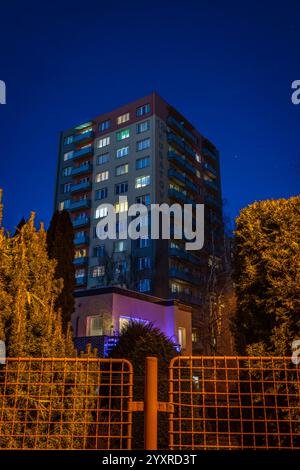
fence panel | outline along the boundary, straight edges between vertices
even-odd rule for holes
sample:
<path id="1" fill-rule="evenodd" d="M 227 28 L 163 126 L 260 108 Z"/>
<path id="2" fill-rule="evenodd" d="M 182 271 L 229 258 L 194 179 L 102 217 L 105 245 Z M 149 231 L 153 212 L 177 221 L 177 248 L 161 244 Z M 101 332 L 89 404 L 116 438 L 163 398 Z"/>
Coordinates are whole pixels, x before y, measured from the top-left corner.
<path id="1" fill-rule="evenodd" d="M 121 359 L 61 359 L 9 358 L 0 369 L 0 449 L 86 449 L 131 449 L 133 374 L 131 362 Z"/>
<path id="2" fill-rule="evenodd" d="M 170 403 L 174 406 L 169 421 L 169 444 L 172 449 L 300 449 L 300 368 L 292 364 L 291 358 L 273 357 L 175 357 L 170 364 Z"/>

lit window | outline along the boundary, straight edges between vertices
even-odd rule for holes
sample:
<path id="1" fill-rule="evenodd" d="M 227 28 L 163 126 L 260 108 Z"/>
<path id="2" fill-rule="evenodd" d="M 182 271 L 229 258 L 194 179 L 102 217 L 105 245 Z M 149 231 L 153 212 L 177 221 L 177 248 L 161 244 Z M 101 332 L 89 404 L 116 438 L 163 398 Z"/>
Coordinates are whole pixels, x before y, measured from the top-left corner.
<path id="1" fill-rule="evenodd" d="M 100 257 L 100 258 L 104 256 L 105 250 L 105 249 L 104 245 L 99 245 L 101 246 L 97 246 L 93 248 L 93 257 Z"/>
<path id="2" fill-rule="evenodd" d="M 130 137 L 130 129 L 128 128 L 126 129 L 125 129 L 116 133 L 117 142 L 118 141 L 120 141 L 126 139 Z"/>
<path id="3" fill-rule="evenodd" d="M 95 214 L 95 219 L 97 219 L 102 218 L 107 216 L 108 212 L 108 208 L 106 207 L 100 207 L 96 209 Z"/>
<path id="4" fill-rule="evenodd" d="M 172 282 L 170 286 L 171 292 L 174 293 L 180 293 L 182 290 L 181 286 L 178 284 L 174 282 Z"/>
<path id="5" fill-rule="evenodd" d="M 150 156 L 147 156 L 136 160 L 136 169 L 142 169 L 148 167 L 150 164 Z"/>
<path id="6" fill-rule="evenodd" d="M 115 185 L 115 194 L 122 194 L 127 192 L 128 190 L 128 182 L 121 182 L 123 183 L 119 183 Z"/>
<path id="7" fill-rule="evenodd" d="M 66 177 L 66 176 L 70 176 L 72 172 L 72 167 L 70 166 L 65 168 L 64 168 L 62 172 L 62 175 Z"/>
<path id="8" fill-rule="evenodd" d="M 148 120 L 146 121 L 144 121 L 137 124 L 136 132 L 138 133 L 142 133 L 148 131 L 150 128 L 150 121 Z"/>
<path id="9" fill-rule="evenodd" d="M 144 195 L 143 195 L 136 197 L 136 203 L 138 204 L 142 204 L 147 206 L 150 205 L 150 194 L 146 194 Z"/>
<path id="10" fill-rule="evenodd" d="M 65 137 L 64 141 L 64 145 L 68 145 L 72 143 L 74 138 L 72 134 L 71 136 L 69 136 Z"/>
<path id="11" fill-rule="evenodd" d="M 83 249 L 80 249 L 75 251 L 75 255 L 74 258 L 77 259 L 82 257 L 86 257 L 87 255 L 87 251 L 84 247 Z"/>
<path id="12" fill-rule="evenodd" d="M 144 115 L 150 112 L 150 104 L 146 104 L 142 106 L 137 108 L 136 111 L 136 116 L 139 117 Z"/>
<path id="13" fill-rule="evenodd" d="M 148 176 L 141 176 L 136 178 L 135 183 L 135 187 L 136 189 L 148 186 L 149 184 L 150 186 L 150 175 L 146 175 Z"/>
<path id="14" fill-rule="evenodd" d="M 148 269 L 151 268 L 151 258 L 147 256 L 148 257 L 139 257 L 137 260 L 137 264 L 138 270 Z"/>
<path id="15" fill-rule="evenodd" d="M 68 198 L 68 200 L 62 201 L 59 203 L 59 208 L 57 208 L 61 211 L 65 209 L 68 209 L 70 206 L 71 202 Z"/>
<path id="16" fill-rule="evenodd" d="M 127 316 L 120 316 L 119 319 L 119 332 L 120 332 L 125 328 L 127 328 L 131 321 L 132 322 L 136 322 L 140 323 L 147 324 L 150 322 L 148 321 L 137 317 Z"/>
<path id="17" fill-rule="evenodd" d="M 185 349 L 186 347 L 186 329 L 183 327 L 179 327 L 178 330 L 178 342 L 182 349 Z"/>
<path id="18" fill-rule="evenodd" d="M 71 151 L 64 153 L 64 161 L 67 161 L 73 158 L 74 151 Z"/>
<path id="19" fill-rule="evenodd" d="M 109 145 L 110 143 L 110 136 L 103 138 L 98 140 L 98 148 L 101 148 Z"/>
<path id="20" fill-rule="evenodd" d="M 100 132 L 104 132 L 106 130 L 110 128 L 110 120 L 106 120 L 100 123 L 98 128 Z"/>
<path id="21" fill-rule="evenodd" d="M 67 183 L 63 185 L 63 193 L 67 193 L 71 191 L 71 183 Z"/>
<path id="22" fill-rule="evenodd" d="M 109 177 L 109 171 L 103 171 L 105 172 L 97 173 L 96 176 L 96 181 L 97 183 L 107 180 Z"/>
<path id="23" fill-rule="evenodd" d="M 197 328 L 193 328 L 192 331 L 192 342 L 197 342 L 199 341 L 199 337 L 198 330 Z"/>
<path id="24" fill-rule="evenodd" d="M 123 175 L 127 173 L 128 173 L 128 164 L 122 164 L 124 165 L 120 165 L 115 168 L 115 175 L 118 176 Z"/>
<path id="25" fill-rule="evenodd" d="M 85 276 L 86 274 L 86 273 L 85 269 L 77 269 L 75 272 L 75 278 L 78 279 L 76 278 L 81 278 Z"/>
<path id="26" fill-rule="evenodd" d="M 108 189 L 107 187 L 96 191 L 95 194 L 95 200 L 101 200 L 107 198 L 108 193 Z"/>
<path id="27" fill-rule="evenodd" d="M 128 201 L 126 200 L 127 201 L 117 202 L 115 205 L 115 211 L 117 214 L 120 213 L 128 211 Z"/>
<path id="28" fill-rule="evenodd" d="M 99 336 L 103 335 L 103 317 L 100 315 L 96 315 L 98 316 L 89 316 L 87 319 L 87 325 L 88 327 L 87 336 Z"/>
<path id="29" fill-rule="evenodd" d="M 114 242 L 114 252 L 116 253 L 123 252 L 127 250 L 127 241 L 125 240 L 120 241 Z"/>
<path id="30" fill-rule="evenodd" d="M 121 158 L 127 155 L 128 155 L 129 151 L 129 147 L 127 146 L 125 147 L 123 147 L 119 149 L 117 149 L 116 157 L 119 158 Z"/>
<path id="31" fill-rule="evenodd" d="M 97 165 L 101 165 L 108 162 L 109 160 L 109 155 L 108 153 L 104 153 L 106 154 L 99 155 L 96 157 L 96 161 Z"/>
<path id="32" fill-rule="evenodd" d="M 139 292 L 146 292 L 150 291 L 150 279 L 143 279 L 138 282 L 138 286 L 137 287 Z"/>
<path id="33" fill-rule="evenodd" d="M 92 277 L 94 278 L 101 277 L 105 275 L 105 266 L 101 265 L 100 265 L 92 268 Z"/>
<path id="34" fill-rule="evenodd" d="M 137 151 L 141 151 L 150 147 L 150 138 L 148 138 L 137 142 L 136 145 L 136 149 Z"/>
<path id="35" fill-rule="evenodd" d="M 130 117 L 130 113 L 126 113 L 117 117 L 117 124 L 119 125 L 128 121 L 129 121 Z"/>
<path id="36" fill-rule="evenodd" d="M 137 240 L 138 248 L 146 248 L 150 246 L 150 239 L 148 238 L 140 238 Z"/>

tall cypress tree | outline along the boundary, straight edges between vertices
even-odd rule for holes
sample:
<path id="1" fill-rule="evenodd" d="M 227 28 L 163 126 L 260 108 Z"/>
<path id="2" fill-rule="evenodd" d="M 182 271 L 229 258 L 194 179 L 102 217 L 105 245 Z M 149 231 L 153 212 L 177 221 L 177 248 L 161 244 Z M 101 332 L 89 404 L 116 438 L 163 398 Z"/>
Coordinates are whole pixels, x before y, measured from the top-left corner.
<path id="1" fill-rule="evenodd" d="M 66 332 L 71 319 L 71 316 L 74 310 L 75 271 L 74 264 L 73 264 L 75 248 L 73 238 L 74 236 L 72 223 L 69 214 L 66 210 L 60 211 L 62 212 L 57 211 L 53 214 L 47 234 L 47 246 L 49 258 L 57 261 L 55 272 L 55 279 L 63 279 L 63 288 L 56 301 L 55 305 L 56 309 L 61 309 L 63 331 Z"/>
<path id="2" fill-rule="evenodd" d="M 61 323 L 61 316 L 54 307 L 63 283 L 55 277 L 56 261 L 48 259 L 46 240 L 46 233 L 42 225 L 37 232 L 34 225 L 34 213 L 16 236 L 10 238 L 2 228 L 0 231 L 0 337 L 6 344 L 8 358 L 32 358 L 17 362 L 9 359 L 4 367 L 5 375 L 1 374 L 0 387 L 0 448 L 28 448 L 32 449 L 83 448 L 88 445 L 87 438 L 92 420 L 91 407 L 95 407 L 93 395 L 95 388 L 88 364 L 75 363 L 67 360 L 76 356 L 70 332 L 63 333 Z M 40 361 L 34 358 L 66 358 L 62 362 Z"/>

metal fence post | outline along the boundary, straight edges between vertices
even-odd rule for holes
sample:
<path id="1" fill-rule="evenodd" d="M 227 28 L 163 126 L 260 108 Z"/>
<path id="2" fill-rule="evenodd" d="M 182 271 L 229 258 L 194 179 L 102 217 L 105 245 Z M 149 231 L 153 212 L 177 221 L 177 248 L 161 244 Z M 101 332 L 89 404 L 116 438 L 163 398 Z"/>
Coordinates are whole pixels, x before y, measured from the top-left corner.
<path id="1" fill-rule="evenodd" d="M 157 426 L 158 404 L 158 380 L 157 376 L 158 372 L 157 359 L 156 357 L 147 357 L 146 360 L 145 388 L 144 403 L 144 438 L 145 450 L 157 450 Z"/>

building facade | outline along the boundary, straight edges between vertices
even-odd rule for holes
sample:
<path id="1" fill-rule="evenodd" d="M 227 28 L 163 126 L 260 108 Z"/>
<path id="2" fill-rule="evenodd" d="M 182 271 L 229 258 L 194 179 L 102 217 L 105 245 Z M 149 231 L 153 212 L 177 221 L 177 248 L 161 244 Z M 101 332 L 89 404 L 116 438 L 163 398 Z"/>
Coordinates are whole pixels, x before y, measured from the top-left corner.
<path id="1" fill-rule="evenodd" d="M 122 329 L 131 321 L 147 323 L 151 323 L 165 334 L 184 355 L 192 355 L 192 308 L 175 300 L 164 300 L 151 295 L 142 294 L 130 290 L 117 287 L 107 287 L 109 288 L 92 289 L 85 291 L 81 290 L 76 293 L 76 301 L 75 312 L 72 317 L 72 325 L 77 349 L 84 351 L 88 343 L 97 348 L 100 356 L 107 356 L 110 345 L 113 345 Z"/>
<path id="2" fill-rule="evenodd" d="M 212 259 L 221 261 L 223 240 L 222 208 L 219 155 L 214 145 L 197 131 L 176 109 L 168 104 L 156 92 L 61 133 L 57 174 L 55 209 L 69 209 L 74 229 L 76 280 L 78 290 L 98 289 L 109 286 L 117 286 L 167 299 L 174 298 L 194 307 L 193 321 L 196 327 L 201 327 L 201 304 Z M 97 222 L 106 215 L 105 208 L 98 209 L 100 204 L 113 204 L 118 214 L 134 203 L 142 203 L 146 205 L 167 203 L 192 204 L 205 203 L 205 243 L 203 249 L 198 251 L 185 251 L 184 240 L 155 240 L 147 239 L 129 240 L 99 240 L 96 233 Z M 119 196 L 127 196 L 127 202 L 119 205 Z"/>

